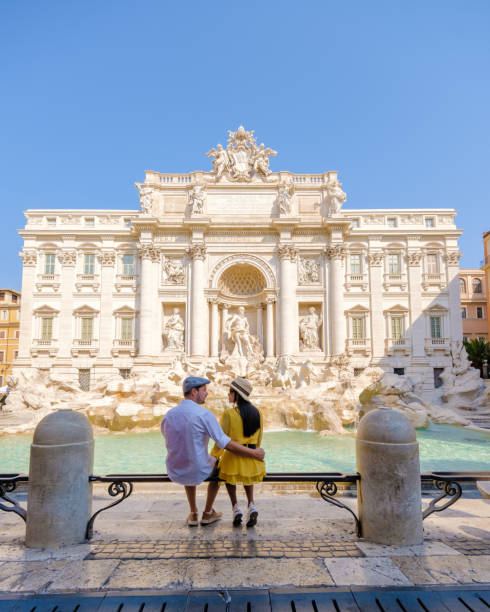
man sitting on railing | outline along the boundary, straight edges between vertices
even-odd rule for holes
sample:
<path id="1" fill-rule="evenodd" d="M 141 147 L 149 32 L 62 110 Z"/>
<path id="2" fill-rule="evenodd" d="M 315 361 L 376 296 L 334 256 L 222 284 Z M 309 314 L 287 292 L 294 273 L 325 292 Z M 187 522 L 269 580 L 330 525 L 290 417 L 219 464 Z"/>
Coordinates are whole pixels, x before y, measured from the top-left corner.
<path id="1" fill-rule="evenodd" d="M 196 486 L 205 480 L 209 481 L 205 508 L 201 520 L 201 525 L 211 524 L 220 519 L 222 514 L 212 508 L 219 489 L 215 459 L 208 454 L 208 442 L 211 437 L 221 449 L 225 448 L 235 454 L 254 458 L 263 461 L 265 454 L 262 448 L 252 449 L 233 441 L 223 431 L 214 415 L 202 406 L 207 396 L 207 386 L 211 380 L 190 375 L 183 382 L 184 399 L 167 413 L 162 422 L 161 429 L 166 441 L 167 453 L 166 463 L 168 475 L 172 481 L 184 485 L 190 509 L 187 524 L 191 526 L 198 526 L 198 509 L 196 503 Z"/>

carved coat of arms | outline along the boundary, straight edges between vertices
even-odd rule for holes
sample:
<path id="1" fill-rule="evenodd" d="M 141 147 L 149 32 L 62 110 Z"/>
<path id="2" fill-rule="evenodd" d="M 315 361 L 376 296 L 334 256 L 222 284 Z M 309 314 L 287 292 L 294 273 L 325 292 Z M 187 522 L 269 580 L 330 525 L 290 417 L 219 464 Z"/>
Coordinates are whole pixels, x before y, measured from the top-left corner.
<path id="1" fill-rule="evenodd" d="M 255 175 L 265 179 L 272 173 L 269 167 L 269 157 L 277 155 L 276 151 L 266 147 L 263 143 L 257 146 L 254 131 L 247 131 L 240 125 L 236 132 L 229 131 L 228 145 L 226 149 L 219 143 L 216 149 L 211 149 L 206 155 L 213 159 L 213 171 L 217 182 L 225 175 L 229 180 L 249 182 Z"/>

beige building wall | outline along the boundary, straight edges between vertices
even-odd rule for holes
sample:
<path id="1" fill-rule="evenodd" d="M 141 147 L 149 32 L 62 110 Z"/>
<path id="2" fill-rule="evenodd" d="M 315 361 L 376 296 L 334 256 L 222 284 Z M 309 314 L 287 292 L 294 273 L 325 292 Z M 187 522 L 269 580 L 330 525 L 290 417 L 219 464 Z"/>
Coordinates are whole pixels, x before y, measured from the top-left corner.
<path id="1" fill-rule="evenodd" d="M 7 377 L 11 372 L 12 365 L 17 356 L 19 342 L 20 326 L 19 314 L 20 308 L 20 293 L 9 289 L 0 289 L 0 387 L 5 385 Z"/>
<path id="2" fill-rule="evenodd" d="M 463 338 L 470 340 L 474 338 L 482 338 L 488 341 L 488 310 L 485 271 L 478 269 L 460 269 L 460 292 L 463 326 Z"/>

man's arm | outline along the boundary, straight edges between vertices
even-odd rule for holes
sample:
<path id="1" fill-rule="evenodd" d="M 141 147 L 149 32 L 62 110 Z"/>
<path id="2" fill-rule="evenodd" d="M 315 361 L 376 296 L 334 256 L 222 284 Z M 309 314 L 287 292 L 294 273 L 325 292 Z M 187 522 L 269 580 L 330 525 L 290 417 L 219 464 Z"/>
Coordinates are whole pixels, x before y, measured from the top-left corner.
<path id="1" fill-rule="evenodd" d="M 261 448 L 257 448 L 253 449 L 242 445 L 232 440 L 224 447 L 231 452 L 238 455 L 248 457 L 262 461 L 264 460 L 265 455 L 265 451 Z"/>

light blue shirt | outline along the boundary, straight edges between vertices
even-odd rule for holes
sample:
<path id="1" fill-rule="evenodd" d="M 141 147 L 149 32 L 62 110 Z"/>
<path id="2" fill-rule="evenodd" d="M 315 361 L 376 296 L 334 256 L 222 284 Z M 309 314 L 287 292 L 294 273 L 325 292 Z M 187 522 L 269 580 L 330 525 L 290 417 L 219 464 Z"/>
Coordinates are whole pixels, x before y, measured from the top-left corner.
<path id="1" fill-rule="evenodd" d="M 167 453 L 166 464 L 168 476 L 172 481 L 184 485 L 198 485 L 211 475 L 216 459 L 208 455 L 208 446 L 209 438 L 213 439 L 220 448 L 225 448 L 231 439 L 223 431 L 212 412 L 191 400 L 185 399 L 167 413 L 162 421 L 161 429 L 166 441 Z"/>

